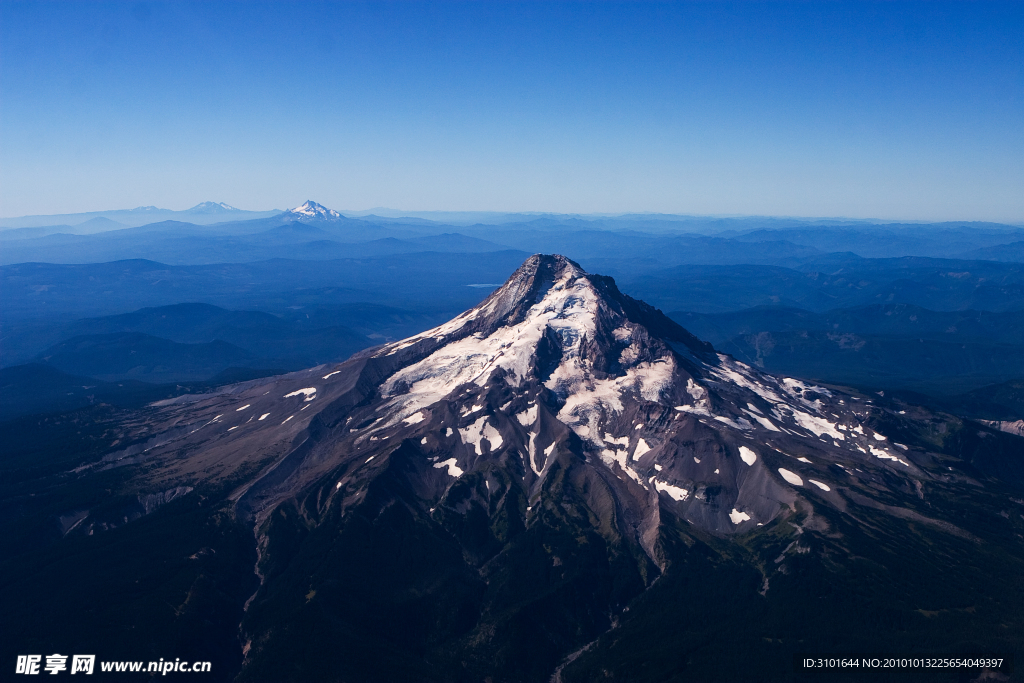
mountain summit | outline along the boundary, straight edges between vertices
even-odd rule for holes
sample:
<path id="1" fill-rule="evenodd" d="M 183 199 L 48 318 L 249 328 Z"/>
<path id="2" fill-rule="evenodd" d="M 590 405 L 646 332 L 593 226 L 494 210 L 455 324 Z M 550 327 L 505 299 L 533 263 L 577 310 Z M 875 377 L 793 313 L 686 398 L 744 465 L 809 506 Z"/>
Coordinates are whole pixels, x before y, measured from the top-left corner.
<path id="1" fill-rule="evenodd" d="M 447 323 L 404 340 L 358 353 L 343 363 L 228 387 L 214 395 L 167 400 L 132 418 L 133 442 L 74 472 L 120 489 L 92 506 L 79 505 L 58 515 L 66 535 L 103 535 L 167 507 L 205 521 L 200 542 L 181 530 L 180 545 L 206 543 L 189 555 L 203 599 L 182 598 L 183 615 L 213 604 L 225 624 L 218 635 L 241 680 L 460 681 L 784 679 L 790 676 L 793 649 L 830 651 L 856 626 L 866 652 L 904 647 L 953 648 L 961 631 L 933 627 L 919 611 L 955 610 L 966 634 L 983 622 L 1020 624 L 1020 614 L 983 595 L 959 591 L 976 566 L 985 566 L 986 589 L 1019 606 L 1022 554 L 985 541 L 1010 532 L 991 521 L 1024 479 L 1012 436 L 916 408 L 873 405 L 871 397 L 766 374 L 717 352 L 651 306 L 621 293 L 611 278 L 591 274 L 562 255 L 533 255 L 483 302 Z M 860 600 L 867 584 L 880 602 Z M 161 544 L 178 537 L 164 525 Z M 240 624 L 242 651 L 232 650 Z"/>
<path id="2" fill-rule="evenodd" d="M 215 202 L 207 201 L 196 205 L 187 210 L 189 213 L 206 214 L 210 214 L 233 213 L 240 212 L 240 210 L 223 202 Z"/>
<path id="3" fill-rule="evenodd" d="M 307 200 L 306 202 L 295 208 L 286 211 L 283 215 L 298 220 L 334 220 L 342 217 L 340 213 L 334 210 L 325 207 L 311 200 Z"/>

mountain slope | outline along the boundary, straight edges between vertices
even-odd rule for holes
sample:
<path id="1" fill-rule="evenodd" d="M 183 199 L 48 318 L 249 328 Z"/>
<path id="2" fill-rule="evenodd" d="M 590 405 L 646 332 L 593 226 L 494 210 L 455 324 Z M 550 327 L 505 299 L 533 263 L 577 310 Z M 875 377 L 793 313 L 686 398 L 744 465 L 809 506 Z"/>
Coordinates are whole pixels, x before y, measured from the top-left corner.
<path id="1" fill-rule="evenodd" d="M 447 323 L 414 337 L 359 353 L 343 363 L 228 387 L 213 395 L 169 400 L 138 414 L 118 448 L 81 463 L 63 485 L 19 505 L 51 508 L 67 539 L 53 540 L 45 553 L 85 552 L 114 535 L 148 548 L 149 528 L 173 556 L 152 549 L 153 575 L 177 565 L 181 576 L 152 583 L 162 603 L 180 607 L 146 616 L 147 632 L 180 634 L 185 618 L 214 624 L 233 614 L 241 621 L 241 650 L 224 649 L 219 660 L 242 680 L 446 681 L 627 680 L 789 680 L 793 652 L 886 647 L 1012 649 L 1021 646 L 1024 561 L 1024 439 L 903 404 L 875 406 L 869 398 L 766 374 L 717 352 L 654 308 L 621 293 L 610 278 L 589 274 L 563 256 L 532 256 L 488 299 Z M 47 632 L 24 604 L 5 605 L 29 635 Z M 166 525 L 173 514 L 204 530 L 191 540 Z M 0 578 L 25 590 L 35 579 L 17 573 L 7 559 Z M 76 586 L 94 574 L 94 564 L 78 562 Z M 254 557 L 238 547 L 243 532 L 254 535 Z M 133 591 L 111 599 L 134 614 Z M 116 493 L 88 498 L 101 482 Z M 228 643 L 223 629 L 208 642 Z"/>

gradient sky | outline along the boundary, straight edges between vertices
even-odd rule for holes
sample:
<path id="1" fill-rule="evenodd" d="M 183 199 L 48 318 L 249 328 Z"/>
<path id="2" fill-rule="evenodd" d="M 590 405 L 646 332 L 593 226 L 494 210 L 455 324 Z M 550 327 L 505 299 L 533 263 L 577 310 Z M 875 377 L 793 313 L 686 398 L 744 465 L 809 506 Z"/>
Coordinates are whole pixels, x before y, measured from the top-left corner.
<path id="1" fill-rule="evenodd" d="M 986 3 L 642 3 L 470 3 L 16 2 L 0 2 L 0 216 L 100 210 L 150 205 L 179 210 L 209 199 L 248 209 L 287 208 L 310 198 L 337 209 L 467 210 L 789 215 L 1024 222 L 1024 2 Z"/>

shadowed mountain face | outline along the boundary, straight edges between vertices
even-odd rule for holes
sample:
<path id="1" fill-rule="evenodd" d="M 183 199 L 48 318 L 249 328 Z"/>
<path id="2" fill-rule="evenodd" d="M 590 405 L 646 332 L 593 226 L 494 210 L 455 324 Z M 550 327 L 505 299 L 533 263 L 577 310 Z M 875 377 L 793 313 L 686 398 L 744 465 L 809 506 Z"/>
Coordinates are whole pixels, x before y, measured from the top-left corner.
<path id="1" fill-rule="evenodd" d="M 101 571 L 90 563 L 109 538 L 132 538 L 135 545 L 127 565 L 150 576 L 151 594 L 175 609 L 148 613 L 156 646 L 187 641 L 187 623 L 204 623 L 206 653 L 239 680 L 312 681 L 789 680 L 793 652 L 837 647 L 1014 650 L 1024 643 L 1024 585 L 1024 438 L 903 404 L 876 405 L 867 397 L 766 374 L 714 350 L 658 311 L 562 256 L 532 256 L 488 299 L 447 323 L 411 338 L 361 352 L 343 363 L 228 387 L 213 395 L 166 400 L 121 421 L 111 449 L 80 464 L 61 487 L 19 505 L 52 510 L 54 539 L 34 552 L 50 557 L 76 551 L 78 583 Z M 117 625 L 141 611 L 130 592 L 107 603 L 97 616 Z M 34 638 L 46 625 L 16 602 L 9 611 Z M 1 578 L 26 589 L 33 581 L 7 565 Z M 102 486 L 114 493 L 89 499 Z"/>

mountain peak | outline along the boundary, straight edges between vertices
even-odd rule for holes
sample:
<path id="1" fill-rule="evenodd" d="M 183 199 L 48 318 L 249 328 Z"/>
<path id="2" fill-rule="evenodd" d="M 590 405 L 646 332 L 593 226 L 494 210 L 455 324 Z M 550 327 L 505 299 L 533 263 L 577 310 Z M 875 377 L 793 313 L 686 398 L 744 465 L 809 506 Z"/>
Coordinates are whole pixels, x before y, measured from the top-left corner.
<path id="1" fill-rule="evenodd" d="M 600 450 L 602 427 L 607 416 L 620 410 L 623 403 L 679 399 L 677 376 L 689 377 L 690 359 L 714 353 L 713 349 L 688 333 L 654 308 L 620 293 L 612 278 L 588 274 L 580 265 L 561 255 L 532 255 L 503 285 L 478 306 L 443 325 L 415 337 L 386 346 L 376 353 L 377 358 L 395 357 L 405 366 L 384 382 L 380 395 L 388 401 L 386 410 L 404 417 L 458 393 L 465 386 L 485 387 L 497 382 L 520 388 L 532 387 L 550 392 L 556 402 L 557 419 Z"/>
<path id="2" fill-rule="evenodd" d="M 208 201 L 200 203 L 195 206 L 188 209 L 188 212 L 195 213 L 215 213 L 236 212 L 240 210 L 223 202 L 217 202 Z"/>
<path id="3" fill-rule="evenodd" d="M 329 209 L 312 200 L 308 200 L 301 205 L 284 213 L 301 218 L 307 218 L 334 219 L 341 218 L 341 214 L 335 210 Z"/>
<path id="4" fill-rule="evenodd" d="M 479 337 L 495 334 L 500 328 L 513 328 L 525 325 L 546 329 L 555 325 L 566 340 L 588 334 L 590 342 L 596 342 L 600 336 L 603 342 L 616 346 L 615 336 L 624 334 L 616 329 L 624 325 L 645 327 L 653 337 L 684 344 L 690 354 L 714 351 L 710 345 L 699 340 L 654 307 L 623 294 L 618 289 L 613 278 L 588 273 L 577 263 L 562 255 L 535 254 L 531 256 L 497 289 L 479 305 L 439 327 L 384 347 L 377 355 L 391 355 L 424 341 L 447 343 L 469 336 Z"/>
<path id="5" fill-rule="evenodd" d="M 713 534 L 741 533 L 770 522 L 790 508 L 798 491 L 808 491 L 793 467 L 815 477 L 810 485 L 831 496 L 836 474 L 827 467 L 884 467 L 904 477 L 919 471 L 902 447 L 863 429 L 860 408 L 851 397 L 788 378 L 773 377 L 715 351 L 653 307 L 620 292 L 612 278 L 591 274 L 565 256 L 537 254 L 528 258 L 501 287 L 475 307 L 444 324 L 413 337 L 361 353 L 327 373 L 320 368 L 279 379 L 273 393 L 262 386 L 243 389 L 237 398 L 213 400 L 196 421 L 230 414 L 227 403 L 286 417 L 274 430 L 285 444 L 325 406 L 315 428 L 325 427 L 323 448 L 340 455 L 310 460 L 309 469 L 285 481 L 270 478 L 238 500 L 243 513 L 261 523 L 277 504 L 298 493 L 335 467 L 349 468 L 337 477 L 359 490 L 386 457 L 408 457 L 429 476 L 416 484 L 434 505 L 449 494 L 450 479 L 501 466 L 529 498 L 541 491 L 554 468 L 587 471 L 635 526 L 623 530 L 656 565 L 663 563 L 657 544 L 659 515 L 669 512 Z M 226 444 L 268 426 L 253 426 L 239 415 L 220 437 Z M 318 407 L 300 416 L 292 399 L 301 394 Z M 654 515 L 661 493 L 666 509 Z M 611 514 L 605 503 L 596 504 L 600 514 Z M 443 468 L 449 473 L 439 479 L 434 470 Z"/>

